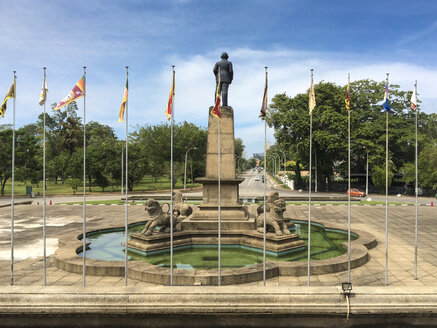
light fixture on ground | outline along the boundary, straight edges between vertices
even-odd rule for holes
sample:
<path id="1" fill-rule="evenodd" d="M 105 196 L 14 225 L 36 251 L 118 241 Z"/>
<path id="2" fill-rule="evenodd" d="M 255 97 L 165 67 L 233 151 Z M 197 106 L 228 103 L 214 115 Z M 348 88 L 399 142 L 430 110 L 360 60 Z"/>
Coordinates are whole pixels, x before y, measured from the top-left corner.
<path id="1" fill-rule="evenodd" d="M 352 283 L 350 282 L 343 282 L 342 285 L 342 290 L 344 295 L 350 295 L 352 290 Z"/>

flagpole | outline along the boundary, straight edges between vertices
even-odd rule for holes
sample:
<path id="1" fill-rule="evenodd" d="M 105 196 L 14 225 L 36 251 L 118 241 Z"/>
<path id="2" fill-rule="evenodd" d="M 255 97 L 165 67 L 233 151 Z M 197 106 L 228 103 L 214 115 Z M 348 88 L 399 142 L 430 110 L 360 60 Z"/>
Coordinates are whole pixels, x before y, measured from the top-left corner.
<path id="1" fill-rule="evenodd" d="M 351 178 L 351 172 L 350 168 L 351 166 L 350 159 L 351 155 L 350 142 L 351 141 L 350 136 L 351 133 L 350 128 L 350 90 L 348 90 L 348 98 L 349 103 L 348 114 L 348 192 L 348 246 L 348 282 L 351 282 L 351 227 L 351 197 L 350 192 L 351 184 L 350 186 Z M 348 87 L 349 89 L 350 81 L 350 73 L 348 73 Z"/>
<path id="2" fill-rule="evenodd" d="M 268 105 L 267 88 L 266 90 L 266 95 L 265 99 L 266 103 L 266 111 L 264 119 L 264 170 L 263 168 L 264 174 L 264 189 L 263 202 L 264 206 L 263 213 L 263 281 L 265 287 L 266 285 L 266 195 L 267 173 L 267 158 L 266 154 L 267 148 L 266 146 L 267 142 L 266 134 L 267 128 L 267 111 Z M 265 67 L 266 81 L 266 85 L 267 87 L 268 75 L 268 67 Z"/>
<path id="3" fill-rule="evenodd" d="M 14 75 L 14 87 L 13 110 L 13 122 L 12 127 L 13 131 L 12 142 L 12 176 L 11 197 L 11 285 L 14 285 L 14 187 L 15 155 L 15 117 L 16 95 L 16 71 L 13 71 Z"/>
<path id="4" fill-rule="evenodd" d="M 46 98 L 44 100 L 43 108 L 44 106 L 43 115 L 44 115 L 43 122 L 43 281 L 45 287 L 47 283 L 46 280 L 46 221 Z M 46 67 L 43 67 L 44 74 L 43 89 L 43 97 L 46 97 L 45 92 L 46 94 Z"/>
<path id="5" fill-rule="evenodd" d="M 386 205 L 385 228 L 386 232 L 385 241 L 386 245 L 385 256 L 385 284 L 387 287 L 388 283 L 388 111 L 386 108 L 386 187 Z M 387 90 L 387 94 L 386 96 L 388 100 L 388 85 L 389 73 L 387 73 L 386 84 Z"/>
<path id="6" fill-rule="evenodd" d="M 125 105 L 126 117 L 126 121 L 125 125 L 126 129 L 126 141 L 125 139 L 126 147 L 126 153 L 125 157 L 126 163 L 125 168 L 126 166 L 125 173 L 125 190 L 126 194 L 125 201 L 125 242 L 124 240 L 125 246 L 125 260 L 125 286 L 127 286 L 128 280 L 128 98 L 127 96 Z M 128 66 L 126 66 L 126 78 L 127 88 L 128 86 Z"/>
<path id="7" fill-rule="evenodd" d="M 83 286 L 87 285 L 86 284 L 86 66 L 83 67 L 84 73 L 84 108 L 83 112 L 84 116 L 84 123 L 83 146 L 83 200 L 83 234 L 82 238 L 83 246 L 82 244 L 83 252 Z"/>
<path id="8" fill-rule="evenodd" d="M 123 165 L 124 165 L 123 161 L 124 163 L 124 148 L 122 145 L 121 160 L 121 193 L 122 197 L 124 194 L 123 181 L 124 175 L 123 171 L 124 173 Z"/>
<path id="9" fill-rule="evenodd" d="M 418 278 L 417 271 L 418 257 L 417 259 L 418 251 L 418 108 L 416 104 L 415 115 L 415 151 L 415 201 L 416 205 L 415 212 L 415 274 L 414 279 L 417 280 Z M 415 82 L 415 93 L 417 96 L 417 79 Z"/>
<path id="10" fill-rule="evenodd" d="M 172 65 L 173 77 L 173 89 L 171 115 L 171 185 L 170 196 L 171 200 L 170 207 L 170 285 L 173 286 L 173 200 L 173 189 L 174 165 L 173 160 L 174 160 L 173 156 L 174 148 L 174 125 L 175 95 L 175 65 Z"/>
<path id="11" fill-rule="evenodd" d="M 307 275 L 308 273 L 307 282 L 308 286 L 310 286 L 310 279 L 311 257 L 311 205 L 311 184 L 312 162 L 312 111 L 311 109 L 310 116 L 310 139 L 309 160 L 309 201 L 308 222 L 308 256 L 307 254 L 308 259 L 307 261 L 308 263 Z M 311 85 L 313 85 L 313 69 L 311 69 Z"/>
<path id="12" fill-rule="evenodd" d="M 218 119 L 218 174 L 218 286 L 221 286 L 221 142 L 220 119 Z"/>

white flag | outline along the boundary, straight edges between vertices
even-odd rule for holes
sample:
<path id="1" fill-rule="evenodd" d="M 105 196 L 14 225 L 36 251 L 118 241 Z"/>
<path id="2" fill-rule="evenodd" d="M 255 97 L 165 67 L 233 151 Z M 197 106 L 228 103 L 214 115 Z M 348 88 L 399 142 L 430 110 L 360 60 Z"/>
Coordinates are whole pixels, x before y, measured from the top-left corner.
<path id="1" fill-rule="evenodd" d="M 417 106 L 417 99 L 416 88 L 415 86 L 411 99 L 411 108 L 414 110 L 416 110 Z"/>
<path id="2" fill-rule="evenodd" d="M 42 87 L 39 101 L 39 105 L 43 106 L 46 101 L 48 89 L 47 88 L 47 83 L 45 77 L 44 80 Z"/>

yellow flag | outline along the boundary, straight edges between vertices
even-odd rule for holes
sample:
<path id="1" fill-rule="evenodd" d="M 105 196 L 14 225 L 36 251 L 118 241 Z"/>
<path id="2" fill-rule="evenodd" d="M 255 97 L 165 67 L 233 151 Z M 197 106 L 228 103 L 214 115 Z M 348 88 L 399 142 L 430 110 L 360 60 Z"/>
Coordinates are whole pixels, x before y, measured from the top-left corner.
<path id="1" fill-rule="evenodd" d="M 47 85 L 46 79 L 44 76 L 44 79 L 42 87 L 39 101 L 39 105 L 43 106 L 45 102 L 46 102 L 48 90 Z"/>
<path id="2" fill-rule="evenodd" d="M 314 89 L 313 81 L 311 81 L 311 84 L 309 92 L 309 112 L 310 116 L 312 114 L 312 110 L 315 108 L 316 104 L 315 94 Z"/>
<path id="3" fill-rule="evenodd" d="M 3 102 L 0 108 L 0 116 L 4 117 L 5 112 L 6 110 L 7 100 L 11 98 L 15 98 L 16 96 L 16 83 L 14 78 L 14 81 L 11 86 L 3 101 Z"/>

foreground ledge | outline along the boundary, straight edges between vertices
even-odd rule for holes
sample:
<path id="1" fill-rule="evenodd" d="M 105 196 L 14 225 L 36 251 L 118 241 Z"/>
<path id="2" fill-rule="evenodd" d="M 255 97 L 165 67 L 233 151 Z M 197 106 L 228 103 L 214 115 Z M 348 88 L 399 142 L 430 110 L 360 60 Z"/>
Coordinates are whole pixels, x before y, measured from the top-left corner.
<path id="1" fill-rule="evenodd" d="M 0 322 L 2 327 L 36 326 L 69 327 L 73 326 L 94 327 L 98 326 L 149 327 L 179 327 L 183 326 L 198 327 L 236 327 L 240 326 L 255 327 L 264 327 L 268 326 L 283 327 L 305 326 L 312 327 L 320 326 L 327 327 L 372 325 L 376 326 L 395 325 L 399 326 L 408 325 L 433 326 L 437 319 L 437 288 L 359 287 L 355 287 L 350 297 L 350 318 L 346 323 L 347 306 L 346 297 L 341 294 L 341 287 L 264 287 L 260 286 L 184 287 L 159 286 L 149 287 L 42 287 L 6 286 L 0 293 Z"/>

